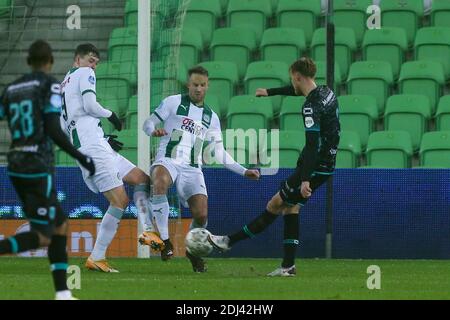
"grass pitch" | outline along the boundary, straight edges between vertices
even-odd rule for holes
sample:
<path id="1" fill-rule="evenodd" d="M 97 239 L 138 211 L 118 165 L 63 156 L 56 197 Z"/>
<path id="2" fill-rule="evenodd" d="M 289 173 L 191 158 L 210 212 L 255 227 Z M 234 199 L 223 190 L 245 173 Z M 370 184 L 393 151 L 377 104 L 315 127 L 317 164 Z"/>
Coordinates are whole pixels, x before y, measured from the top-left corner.
<path id="1" fill-rule="evenodd" d="M 81 266 L 81 290 L 73 290 L 75 296 L 81 299 L 158 299 L 171 300 L 238 299 L 262 300 L 269 299 L 281 300 L 295 299 L 450 299 L 450 261 L 422 260 L 341 260 L 297 259 L 297 276 L 290 278 L 271 278 L 264 276 L 279 266 L 280 259 L 208 259 L 208 272 L 204 274 L 193 273 L 189 261 L 184 258 L 176 258 L 164 263 L 157 258 L 149 259 L 111 259 L 112 265 L 121 271 L 118 275 L 87 271 L 83 266 L 85 259 L 70 259 L 68 264 Z M 54 299 L 53 286 L 47 259 L 35 258 L 31 259 L 11 257 L 0 258 L 0 299 Z M 371 265 L 378 265 L 381 270 L 381 290 L 368 290 L 367 285 L 368 274 L 366 269 Z"/>

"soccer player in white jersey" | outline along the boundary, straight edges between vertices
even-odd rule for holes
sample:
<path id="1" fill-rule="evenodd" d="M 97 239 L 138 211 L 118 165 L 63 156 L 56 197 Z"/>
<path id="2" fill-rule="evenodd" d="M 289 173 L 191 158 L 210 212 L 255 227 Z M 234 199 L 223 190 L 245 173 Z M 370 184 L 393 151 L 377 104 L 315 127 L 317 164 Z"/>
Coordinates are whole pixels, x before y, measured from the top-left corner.
<path id="1" fill-rule="evenodd" d="M 207 226 L 207 192 L 202 169 L 201 171 L 203 147 L 204 142 L 214 143 L 213 148 L 216 161 L 225 166 L 229 170 L 253 180 L 259 179 L 260 175 L 259 170 L 248 170 L 236 162 L 224 149 L 219 118 L 204 102 L 208 86 L 208 71 L 200 65 L 189 70 L 188 74 L 189 78 L 188 84 L 189 94 L 185 95 L 176 95 L 167 97 L 149 118 L 145 121 L 143 129 L 148 136 L 162 137 L 156 159 L 151 168 L 151 177 L 153 182 L 152 215 L 156 219 L 158 227 L 165 224 L 161 221 L 167 221 L 169 214 L 169 206 L 167 196 L 167 192 L 170 186 L 175 183 L 180 200 L 184 206 L 189 206 L 193 219 L 190 229 Z M 195 272 L 205 272 L 207 269 L 205 261 L 186 252 Z M 168 239 L 168 230 L 159 230 L 162 241 Z M 155 127 L 163 121 L 164 127 L 159 130 Z"/>
<path id="2" fill-rule="evenodd" d="M 125 182 L 135 187 L 133 198 L 138 210 L 139 219 L 146 231 L 151 231 L 152 226 L 148 201 L 150 180 L 149 176 L 115 151 L 113 149 L 105 136 L 100 123 L 100 118 L 107 118 L 117 130 L 121 130 L 122 124 L 114 112 L 104 108 L 96 100 L 96 83 L 95 68 L 100 59 L 99 52 L 93 44 L 81 44 L 76 50 L 73 68 L 67 74 L 62 84 L 63 109 L 61 120 L 72 143 L 78 150 L 90 156 L 97 165 L 97 170 L 94 176 L 89 176 L 87 170 L 80 166 L 84 181 L 91 191 L 97 193 L 102 192 L 109 202 L 109 206 L 102 220 L 93 251 L 85 264 L 88 269 L 106 272 L 119 272 L 110 266 L 105 257 L 107 249 L 115 235 L 123 213 L 129 202 L 123 183 Z M 161 239 L 156 239 L 156 241 L 163 245 Z"/>

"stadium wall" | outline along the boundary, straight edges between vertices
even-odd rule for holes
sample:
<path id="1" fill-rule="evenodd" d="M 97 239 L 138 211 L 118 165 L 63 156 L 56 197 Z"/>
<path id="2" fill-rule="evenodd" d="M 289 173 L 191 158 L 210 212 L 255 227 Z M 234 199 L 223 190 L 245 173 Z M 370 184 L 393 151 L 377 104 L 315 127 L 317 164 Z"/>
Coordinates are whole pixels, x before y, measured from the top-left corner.
<path id="1" fill-rule="evenodd" d="M 334 178 L 333 228 L 333 258 L 388 259 L 450 259 L 450 170 L 394 169 L 339 169 Z M 291 173 L 291 169 L 281 169 L 277 175 L 264 177 L 257 182 L 247 180 L 224 169 L 204 169 L 209 196 L 209 230 L 214 233 L 223 234 L 235 231 L 264 210 L 265 205 L 272 195 L 277 192 L 280 182 Z M 56 178 L 56 184 L 63 209 L 73 217 L 77 216 L 84 219 L 71 219 L 71 226 L 87 225 L 94 238 L 99 215 L 107 209 L 107 203 L 103 197 L 90 192 L 84 184 L 78 168 L 58 168 Z M 325 187 L 322 187 L 302 210 L 300 218 L 300 240 L 299 257 L 325 257 Z M 280 217 L 270 228 L 256 239 L 237 244 L 233 250 L 222 256 L 237 257 L 281 257 L 283 226 Z M 0 167 L 0 214 L 3 219 L 14 219 L 21 209 L 4 167 Z M 136 220 L 122 222 L 124 235 L 129 244 L 124 247 L 113 248 L 117 255 L 133 255 Z M 5 232 L 7 225 L 22 225 L 25 221 L 0 220 L 0 237 L 8 235 L 15 230 L 12 226 Z M 183 210 L 181 233 L 186 233 L 190 221 L 190 210 Z M 129 206 L 126 216 L 131 219 L 135 214 L 135 206 Z M 178 230 L 179 246 L 183 242 Z M 85 229 L 73 229 L 79 233 Z M 72 252 L 74 256 L 80 253 Z"/>

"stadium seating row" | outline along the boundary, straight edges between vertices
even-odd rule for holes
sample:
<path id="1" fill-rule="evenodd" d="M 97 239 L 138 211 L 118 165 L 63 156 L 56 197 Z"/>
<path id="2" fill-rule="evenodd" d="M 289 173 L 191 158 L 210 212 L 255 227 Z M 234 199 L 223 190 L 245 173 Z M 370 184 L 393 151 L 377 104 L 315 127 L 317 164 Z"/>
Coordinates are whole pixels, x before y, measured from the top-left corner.
<path id="1" fill-rule="evenodd" d="M 389 96 L 394 93 L 394 80 L 391 67 L 387 62 L 379 61 L 361 61 L 351 64 L 347 85 L 347 93 L 351 95 L 371 95 L 375 97 L 378 115 L 384 114 L 386 102 Z M 130 62 L 110 62 L 99 65 L 96 71 L 98 81 L 97 86 L 98 98 L 107 105 L 111 101 L 113 109 L 117 105 L 119 109 L 115 109 L 122 118 L 126 115 L 129 99 L 135 91 L 137 78 L 136 65 Z M 413 94 L 420 92 L 428 98 L 431 109 L 431 114 L 434 115 L 445 84 L 445 78 L 442 65 L 434 61 L 413 61 L 404 63 L 401 67 L 398 88 L 398 94 Z M 236 65 L 232 62 L 225 62 L 214 61 L 201 63 L 210 72 L 210 86 L 209 93 L 218 97 L 217 113 L 222 119 L 226 114 L 230 99 L 236 94 L 239 81 L 239 76 Z M 249 63 L 244 80 L 246 94 L 253 94 L 256 88 L 278 87 L 289 84 L 288 66 L 282 62 L 261 61 Z M 186 78 L 186 70 L 182 65 L 168 64 L 161 61 L 152 63 L 152 91 L 160 93 L 163 87 L 171 87 L 170 91 L 175 93 L 181 91 Z M 318 84 L 326 84 L 325 63 L 317 60 L 318 72 L 316 78 Z M 275 114 L 280 112 L 282 97 L 271 97 Z M 167 79 L 167 71 L 170 67 L 176 70 L 172 73 L 177 75 L 172 79 Z M 339 67 L 336 67 L 336 80 L 338 85 L 340 73 Z"/>
<path id="2" fill-rule="evenodd" d="M 357 133 L 350 131 L 342 131 L 337 160 L 337 168 L 355 168 L 360 167 L 361 157 L 365 156 L 367 164 L 364 168 L 411 168 L 411 161 L 413 153 L 413 147 L 410 135 L 404 131 L 385 131 L 373 132 L 369 137 L 366 151 L 363 155 L 360 138 Z M 259 160 L 258 153 L 267 150 L 267 154 L 270 160 L 274 151 L 279 152 L 279 168 L 295 168 L 299 154 L 305 143 L 304 133 L 297 131 L 279 131 L 279 145 L 272 145 L 272 131 L 266 141 L 266 147 L 257 148 L 256 144 L 249 144 L 247 139 L 245 144 L 242 148 L 236 147 L 229 149 L 230 144 L 226 144 L 227 149 L 235 159 L 248 166 L 261 166 Z M 450 155 L 450 131 L 425 132 L 420 147 L 420 167 L 427 168 L 448 168 L 448 159 Z M 134 130 L 124 130 L 116 134 L 126 147 L 120 153 L 132 162 L 137 163 L 137 139 Z M 58 165 L 75 165 L 74 160 L 61 150 L 56 151 L 56 160 Z M 226 132 L 223 136 L 226 143 Z M 235 140 L 234 146 L 238 146 Z"/>
<path id="3" fill-rule="evenodd" d="M 267 27 L 269 18 L 275 18 L 278 27 L 290 27 L 304 29 L 307 46 L 311 43 L 313 32 L 318 26 L 322 13 L 320 0 L 226 0 L 222 1 L 216 0 L 192 0 L 188 7 L 184 26 L 203 30 L 202 35 L 206 43 L 210 43 L 214 29 L 218 26 L 218 18 L 226 17 L 226 25 L 231 27 L 242 26 L 254 31 L 259 41 L 262 33 Z M 421 26 L 424 13 L 423 0 L 381 0 L 381 17 L 384 27 L 401 27 L 406 32 L 408 44 L 412 45 L 417 29 Z M 334 0 L 334 22 L 337 27 L 347 27 L 354 31 L 358 46 L 362 43 L 367 17 L 367 8 L 372 4 L 372 0 Z M 450 4 L 446 1 L 433 1 L 431 12 L 431 26 L 437 26 L 450 27 Z M 126 5 L 125 20 L 125 26 L 137 25 L 137 0 L 129 0 Z M 167 13 L 162 12 L 155 12 L 154 17 L 159 23 Z"/>
<path id="4" fill-rule="evenodd" d="M 288 65 L 304 54 L 307 50 L 304 30 L 291 28 L 271 28 L 264 31 L 261 44 L 257 46 L 254 36 L 249 29 L 233 28 L 224 28 L 214 31 L 210 51 L 212 60 L 237 62 L 239 76 L 242 78 L 255 50 L 260 50 L 260 60 L 284 62 Z M 362 59 L 370 61 L 374 60 L 385 61 L 391 64 L 394 79 L 398 78 L 401 66 L 406 60 L 406 53 L 408 49 L 406 32 L 402 29 L 393 27 L 383 27 L 382 29 L 366 30 L 362 46 Z M 415 60 L 428 60 L 440 62 L 443 66 L 445 77 L 450 79 L 450 28 L 440 27 L 425 27 L 418 30 L 414 43 L 415 53 Z M 196 65 L 201 59 L 204 46 L 200 30 L 188 27 L 183 27 L 180 43 L 177 43 L 170 37 L 161 36 L 161 42 L 155 45 L 158 51 L 158 56 L 167 56 L 173 46 L 179 46 L 181 62 L 188 66 Z M 124 62 L 137 60 L 137 33 L 136 28 L 117 28 L 112 32 L 109 42 L 109 53 L 110 61 Z M 342 79 L 346 79 L 357 49 L 355 35 L 353 29 L 337 27 L 335 38 L 335 47 L 336 59 L 341 72 Z M 312 58 L 316 60 L 325 60 L 326 46 L 326 28 L 319 28 L 314 31 L 310 50 Z M 230 51 L 229 55 L 223 54 Z"/>

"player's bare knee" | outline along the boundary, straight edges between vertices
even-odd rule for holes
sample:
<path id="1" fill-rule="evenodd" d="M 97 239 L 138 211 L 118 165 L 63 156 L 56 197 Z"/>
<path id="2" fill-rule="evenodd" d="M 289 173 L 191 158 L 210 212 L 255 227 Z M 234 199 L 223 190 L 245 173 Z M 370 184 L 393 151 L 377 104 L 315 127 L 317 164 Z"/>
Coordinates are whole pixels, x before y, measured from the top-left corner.
<path id="1" fill-rule="evenodd" d="M 268 202 L 266 207 L 267 211 L 268 211 L 274 214 L 281 214 L 285 207 L 284 208 L 283 202 L 280 196 L 277 194 Z"/>
<path id="2" fill-rule="evenodd" d="M 134 168 L 124 179 L 125 182 L 131 185 L 150 184 L 150 177 L 144 172 L 140 169 L 138 168 Z"/>
<path id="3" fill-rule="evenodd" d="M 125 192 L 123 193 L 117 194 L 116 196 L 111 199 L 110 204 L 112 206 L 120 209 L 124 209 L 128 206 L 129 200 L 129 199 Z"/>

